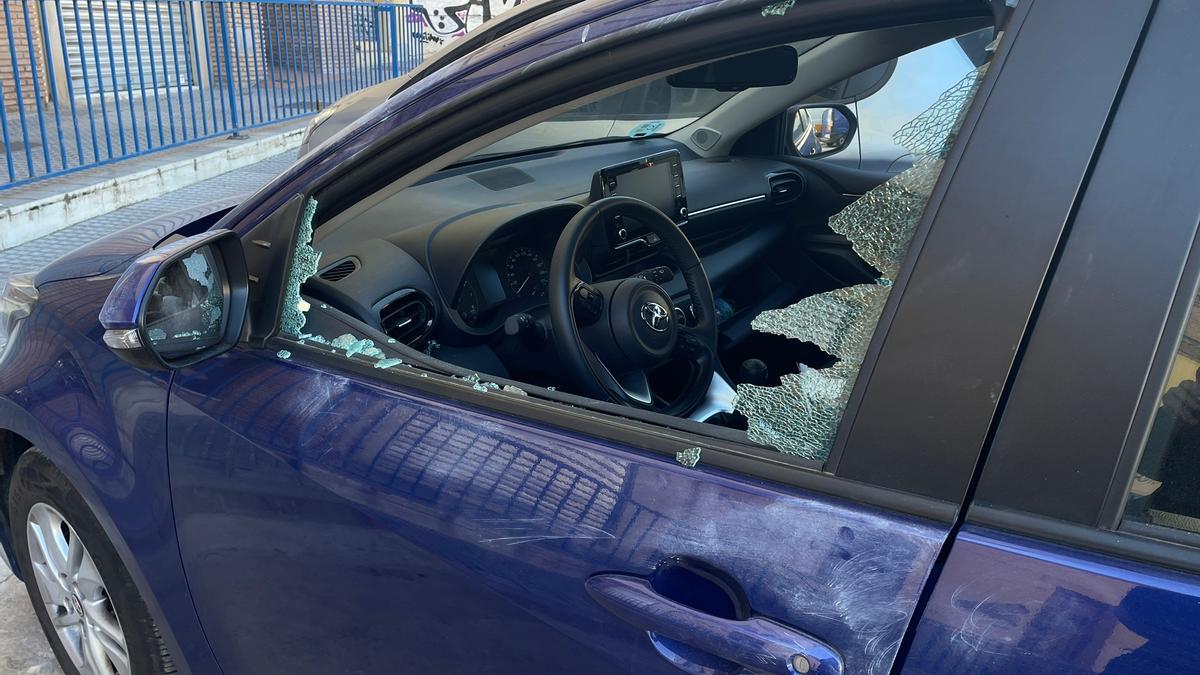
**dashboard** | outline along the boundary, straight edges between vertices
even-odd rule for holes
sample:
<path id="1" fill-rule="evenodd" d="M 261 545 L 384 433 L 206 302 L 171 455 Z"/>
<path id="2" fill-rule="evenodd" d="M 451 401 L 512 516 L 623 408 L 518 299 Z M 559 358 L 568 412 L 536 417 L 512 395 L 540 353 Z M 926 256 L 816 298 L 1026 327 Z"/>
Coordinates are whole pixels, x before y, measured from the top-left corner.
<path id="1" fill-rule="evenodd" d="M 634 195 L 670 212 L 699 254 L 715 291 L 777 247 L 787 228 L 784 202 L 775 198 L 786 193 L 789 204 L 799 199 L 809 181 L 797 167 L 777 159 L 744 157 L 701 159 L 670 139 L 651 139 L 574 148 L 445 170 L 357 211 L 318 225 L 312 245 L 322 252 L 322 268 L 305 285 L 306 294 L 331 304 L 399 340 L 413 344 L 434 338 L 444 347 L 482 345 L 501 338 L 506 319 L 522 313 L 544 314 L 548 299 L 550 262 L 560 234 L 569 220 L 598 195 Z M 581 279 L 595 282 L 625 277 L 670 262 L 659 250 L 656 238 L 635 222 L 615 220 L 595 229 L 581 247 L 574 269 Z M 679 278 L 662 285 L 677 299 L 687 291 Z M 392 327 L 419 322 L 422 331 L 393 333 Z M 775 183 L 781 175 L 789 183 L 785 190 Z M 646 182 L 636 177 L 645 168 Z"/>

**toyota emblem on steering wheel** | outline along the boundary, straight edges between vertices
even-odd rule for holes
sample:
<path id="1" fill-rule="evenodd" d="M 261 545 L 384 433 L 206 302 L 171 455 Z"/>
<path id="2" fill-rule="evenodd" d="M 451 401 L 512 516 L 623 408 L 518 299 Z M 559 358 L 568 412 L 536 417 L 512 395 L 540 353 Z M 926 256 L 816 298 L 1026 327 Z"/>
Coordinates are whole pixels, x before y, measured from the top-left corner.
<path id="1" fill-rule="evenodd" d="M 659 304 L 651 301 L 644 304 L 640 311 L 641 318 L 651 329 L 657 332 L 664 332 L 669 329 L 670 319 L 670 314 L 666 308 Z"/>

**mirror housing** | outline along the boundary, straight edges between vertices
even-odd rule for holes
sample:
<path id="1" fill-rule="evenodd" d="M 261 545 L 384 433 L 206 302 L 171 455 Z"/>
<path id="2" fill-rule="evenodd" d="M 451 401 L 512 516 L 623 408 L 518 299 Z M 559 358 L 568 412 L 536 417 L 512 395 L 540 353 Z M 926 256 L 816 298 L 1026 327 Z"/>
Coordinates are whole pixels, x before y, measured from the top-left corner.
<path id="1" fill-rule="evenodd" d="M 231 230 L 217 230 L 188 237 L 143 254 L 130 265 L 114 285 L 101 309 L 99 319 L 104 330 L 103 341 L 119 357 L 137 367 L 148 369 L 173 369 L 189 365 L 231 349 L 240 339 L 246 316 L 248 284 L 244 252 L 240 241 Z M 170 322 L 161 326 L 148 326 L 148 312 L 161 312 L 157 305 L 164 302 L 163 286 L 170 292 L 186 277 L 193 277 L 189 289 L 193 304 L 175 295 L 166 296 L 172 303 Z M 197 273 L 208 276 L 204 282 L 195 281 Z M 171 328 L 175 334 L 168 336 L 164 328 Z M 206 296 L 198 303 L 201 294 Z"/>
<path id="2" fill-rule="evenodd" d="M 839 104 L 805 104 L 791 108 L 788 112 L 790 123 L 792 147 L 800 157 L 813 158 L 834 154 L 843 150 L 850 145 L 858 129 L 858 123 L 854 114 L 847 106 Z"/>
<path id="3" fill-rule="evenodd" d="M 798 70 L 798 54 L 792 46 L 784 45 L 740 55 L 712 62 L 668 76 L 667 80 L 671 87 L 705 89 L 714 89 L 720 91 L 738 91 L 759 87 L 787 85 L 794 81 Z"/>

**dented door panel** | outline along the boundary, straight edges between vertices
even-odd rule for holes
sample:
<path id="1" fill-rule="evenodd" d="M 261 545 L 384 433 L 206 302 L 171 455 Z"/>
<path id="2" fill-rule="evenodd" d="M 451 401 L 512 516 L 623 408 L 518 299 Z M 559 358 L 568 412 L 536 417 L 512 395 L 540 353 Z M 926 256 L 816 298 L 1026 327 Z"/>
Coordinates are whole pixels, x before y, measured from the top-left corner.
<path id="1" fill-rule="evenodd" d="M 617 446 L 449 402 L 422 398 L 307 364 L 303 353 L 283 360 L 270 351 L 231 352 L 175 377 L 168 438 L 189 438 L 189 443 L 171 443 L 172 484 L 181 549 L 196 606 L 221 665 L 227 672 L 451 672 L 468 667 L 481 672 L 679 672 L 655 649 L 646 633 L 619 620 L 590 598 L 584 582 L 599 572 L 649 577 L 660 564 L 678 556 L 701 561 L 735 579 L 753 613 L 805 633 L 838 651 L 847 673 L 887 673 L 947 527 L 826 496 L 738 479 L 706 467 L 703 455 L 692 469 L 667 456 Z M 340 649 L 326 648 L 335 636 Z"/>

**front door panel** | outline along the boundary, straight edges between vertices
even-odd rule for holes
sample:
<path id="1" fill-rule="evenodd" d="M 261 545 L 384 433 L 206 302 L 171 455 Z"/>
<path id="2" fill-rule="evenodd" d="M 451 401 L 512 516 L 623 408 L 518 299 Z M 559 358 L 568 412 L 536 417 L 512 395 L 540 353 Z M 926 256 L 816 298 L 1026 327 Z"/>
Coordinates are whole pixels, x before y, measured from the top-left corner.
<path id="1" fill-rule="evenodd" d="M 269 351 L 238 351 L 177 373 L 170 402 L 169 444 L 176 520 L 189 583 L 208 638 L 226 672 L 575 672 L 678 672 L 655 649 L 646 633 L 621 621 L 589 597 L 584 581 L 601 572 L 647 577 L 663 562 L 682 555 L 725 573 L 740 586 L 752 612 L 804 632 L 840 652 L 847 673 L 887 672 L 945 532 L 945 527 L 706 469 L 684 467 L 669 457 L 618 447 L 455 403 L 426 398 L 306 364 L 302 353 L 284 361 Z"/>

